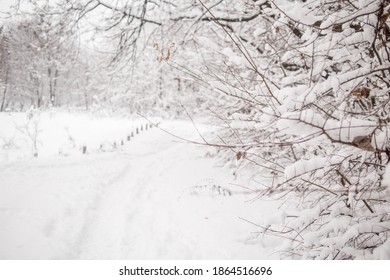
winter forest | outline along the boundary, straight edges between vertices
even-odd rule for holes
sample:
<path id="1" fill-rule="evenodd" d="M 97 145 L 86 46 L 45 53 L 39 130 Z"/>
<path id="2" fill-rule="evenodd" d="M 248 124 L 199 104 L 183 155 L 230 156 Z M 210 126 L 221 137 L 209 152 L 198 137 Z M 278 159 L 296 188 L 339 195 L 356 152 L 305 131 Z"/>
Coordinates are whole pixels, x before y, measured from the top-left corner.
<path id="1" fill-rule="evenodd" d="M 320 259 L 325 260 L 390 259 L 390 0 L 382 0 L 14 0 L 0 13 L 0 259 Z"/>

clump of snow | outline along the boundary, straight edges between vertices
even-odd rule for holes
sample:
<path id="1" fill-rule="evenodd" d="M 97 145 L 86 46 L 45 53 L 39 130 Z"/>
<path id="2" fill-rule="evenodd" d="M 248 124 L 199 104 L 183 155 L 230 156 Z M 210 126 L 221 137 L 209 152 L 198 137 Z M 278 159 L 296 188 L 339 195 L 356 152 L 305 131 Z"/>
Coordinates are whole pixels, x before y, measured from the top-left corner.
<path id="1" fill-rule="evenodd" d="M 377 149 L 383 150 L 387 147 L 390 146 L 390 136 L 388 128 L 383 130 L 376 130 L 374 134 L 373 135 L 371 142 L 372 147 L 376 148 Z"/>
<path id="2" fill-rule="evenodd" d="M 374 250 L 374 257 L 377 259 L 385 260 L 389 260 L 390 258 L 390 238 L 388 238 L 386 242 Z"/>
<path id="3" fill-rule="evenodd" d="M 307 25 L 311 25 L 322 18 L 321 16 L 317 16 L 309 9 L 305 7 L 305 3 L 295 2 L 293 3 L 295 4 L 285 5 L 283 8 L 285 9 L 287 16 L 297 22 L 300 22 Z"/>
<path id="4" fill-rule="evenodd" d="M 215 51 L 219 50 L 219 46 L 212 40 L 204 36 L 201 36 L 197 37 L 198 42 L 205 48 L 215 50 Z"/>
<path id="5" fill-rule="evenodd" d="M 308 160 L 304 160 L 302 159 L 290 165 L 285 168 L 285 176 L 287 180 L 303 175 L 310 176 L 310 172 L 320 169 L 324 168 L 326 163 L 327 159 L 323 157 L 317 157 Z"/>
<path id="6" fill-rule="evenodd" d="M 223 49 L 222 50 L 222 54 L 224 54 L 228 59 L 229 63 L 230 63 L 233 65 L 242 65 L 247 64 L 246 60 L 242 57 L 234 53 L 234 51 L 230 48 L 225 48 Z"/>
<path id="7" fill-rule="evenodd" d="M 390 189 L 390 164 L 388 164 L 385 170 L 385 174 L 384 172 L 382 183 Z"/>

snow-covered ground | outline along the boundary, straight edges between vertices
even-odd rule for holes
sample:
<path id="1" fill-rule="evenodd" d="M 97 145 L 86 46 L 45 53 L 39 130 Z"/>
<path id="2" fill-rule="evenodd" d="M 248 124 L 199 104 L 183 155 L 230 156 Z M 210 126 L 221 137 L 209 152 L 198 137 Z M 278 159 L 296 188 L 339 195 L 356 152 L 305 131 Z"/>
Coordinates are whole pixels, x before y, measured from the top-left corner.
<path id="1" fill-rule="evenodd" d="M 246 194 L 237 184 L 245 185 L 247 179 L 239 176 L 235 178 L 213 158 L 207 156 L 211 148 L 197 146 L 180 141 L 156 128 L 145 130 L 116 148 L 102 149 L 100 144 L 119 142 L 146 121 L 140 120 L 112 119 L 62 113 L 49 113 L 31 118 L 39 124 L 37 158 L 33 157 L 33 142 L 27 131 L 34 121 L 27 121 L 25 114 L 0 114 L 0 259 L 263 259 L 278 258 L 276 246 L 281 241 L 268 237 L 260 243 L 256 233 L 256 227 L 240 218 L 259 223 L 274 213 L 277 205 L 273 201 L 259 200 L 248 202 L 255 194 Z M 160 126 L 181 136 L 197 140 L 199 136 L 189 121 L 161 121 Z M 199 128 L 205 133 L 212 128 L 200 124 Z M 81 149 L 83 145 L 88 145 L 88 153 L 83 155 Z"/>
<path id="2" fill-rule="evenodd" d="M 135 135 L 137 127 L 140 131 L 142 126 L 144 127 L 147 122 L 139 117 L 130 119 L 115 117 L 105 117 L 82 113 L 69 113 L 62 111 L 51 111 L 45 112 L 31 111 L 28 113 L 0 113 L 0 161 L 13 161 L 31 158 L 36 152 L 39 158 L 45 158 L 60 157 L 72 155 L 80 155 L 83 151 L 83 146 L 87 147 L 86 153 L 95 153 L 115 150 L 115 146 L 120 146 L 122 141 L 126 141 L 128 136 L 133 132 Z"/>

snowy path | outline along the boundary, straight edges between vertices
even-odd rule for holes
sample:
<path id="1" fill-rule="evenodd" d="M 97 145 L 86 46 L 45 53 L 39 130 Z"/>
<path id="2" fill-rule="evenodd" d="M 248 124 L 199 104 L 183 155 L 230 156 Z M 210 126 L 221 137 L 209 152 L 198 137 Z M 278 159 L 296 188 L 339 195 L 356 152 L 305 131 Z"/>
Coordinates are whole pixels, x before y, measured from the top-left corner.
<path id="1" fill-rule="evenodd" d="M 169 208 L 172 203 L 164 193 L 167 185 L 160 179 L 168 172 L 172 173 L 167 162 L 171 153 L 185 154 L 185 146 L 169 142 L 169 146 L 163 142 L 151 153 L 136 155 L 127 154 L 128 162 L 125 167 L 106 187 L 106 192 L 102 194 L 104 198 L 99 205 L 91 225 L 85 230 L 81 245 L 80 257 L 89 259 L 104 256 L 108 258 L 125 258 L 131 256 L 135 258 L 153 252 L 163 246 L 171 245 L 172 240 L 168 240 L 171 229 L 176 227 L 169 226 Z M 156 237 L 159 242 L 155 245 Z M 164 150 L 160 145 L 165 145 Z M 152 255 L 149 257 L 158 257 Z"/>
<path id="2" fill-rule="evenodd" d="M 239 220 L 240 216 L 259 220 L 264 213 L 272 211 L 272 203 L 254 204 L 244 203 L 250 197 L 216 195 L 212 187 L 214 182 L 228 189 L 233 179 L 227 170 L 216 167 L 215 160 L 204 157 L 206 149 L 180 142 L 157 129 L 142 132 L 118 152 L 49 160 L 34 160 L 16 164 L 0 165 L 0 192 L 0 258 L 5 259 L 162 259 L 233 259 L 270 258 L 267 251 L 257 242 L 250 242 L 249 238 L 254 226 Z M 176 121 L 167 123 L 167 128 L 187 137 L 197 137 L 189 123 Z"/>

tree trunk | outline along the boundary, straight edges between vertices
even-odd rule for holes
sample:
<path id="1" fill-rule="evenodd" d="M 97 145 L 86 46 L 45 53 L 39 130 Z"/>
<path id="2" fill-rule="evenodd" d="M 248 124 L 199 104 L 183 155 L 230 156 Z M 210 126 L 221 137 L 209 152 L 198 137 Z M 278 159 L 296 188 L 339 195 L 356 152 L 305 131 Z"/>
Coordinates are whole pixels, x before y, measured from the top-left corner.
<path id="1" fill-rule="evenodd" d="M 88 84 L 89 86 L 89 76 L 87 76 L 86 81 L 86 85 L 88 85 L 84 87 L 84 92 L 85 104 L 85 108 L 88 112 L 89 108 L 89 97 L 88 92 L 89 88 Z"/>
<path id="2" fill-rule="evenodd" d="M 0 112 L 3 112 L 6 108 L 6 102 L 5 104 L 7 94 L 8 84 L 8 69 L 6 70 L 5 79 L 5 85 L 3 93 L 2 100 L 0 108 Z"/>
<path id="3" fill-rule="evenodd" d="M 49 85 L 49 93 L 50 103 L 52 107 L 54 107 L 56 102 L 56 98 L 55 94 L 57 81 L 58 74 L 58 70 L 56 69 L 54 73 L 54 79 L 52 76 L 52 71 L 51 67 L 48 67 Z"/>
<path id="4" fill-rule="evenodd" d="M 2 100 L 0 108 L 0 112 L 3 112 L 5 109 L 5 103 L 7 91 L 7 84 L 5 84 L 5 88 L 4 88 Z"/>
<path id="5" fill-rule="evenodd" d="M 53 106 L 57 103 L 56 96 L 57 85 L 58 73 L 58 69 L 55 70 L 54 78 L 54 82 L 51 100 L 52 100 L 52 104 Z"/>
<path id="6" fill-rule="evenodd" d="M 42 105 L 42 97 L 41 99 L 39 88 L 37 90 L 37 108 L 40 108 Z"/>

